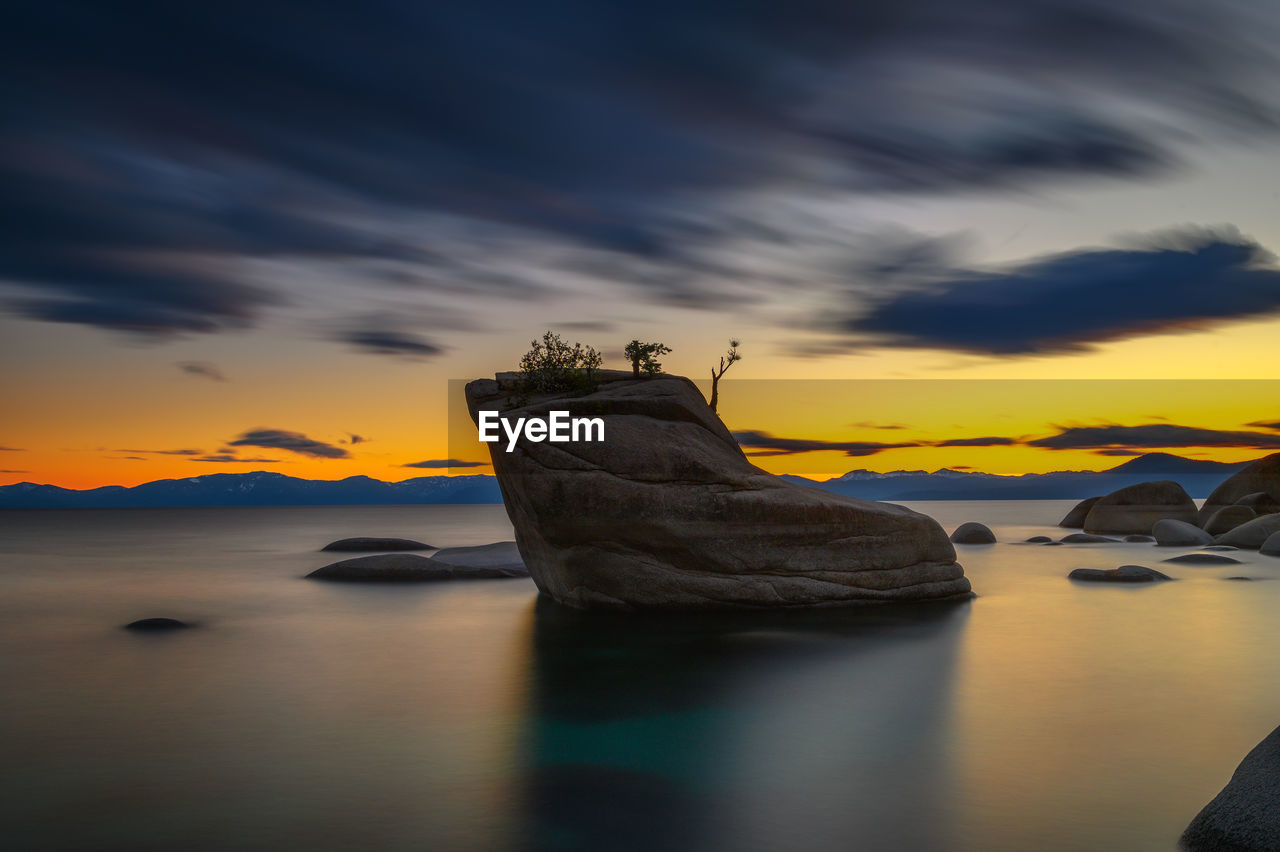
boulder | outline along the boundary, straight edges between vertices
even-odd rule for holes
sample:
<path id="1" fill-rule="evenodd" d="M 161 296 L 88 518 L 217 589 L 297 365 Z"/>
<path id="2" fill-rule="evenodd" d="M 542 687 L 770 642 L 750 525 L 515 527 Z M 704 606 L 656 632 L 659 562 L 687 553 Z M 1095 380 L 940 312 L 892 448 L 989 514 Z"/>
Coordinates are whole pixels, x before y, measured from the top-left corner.
<path id="1" fill-rule="evenodd" d="M 1072 570 L 1068 575 L 1069 579 L 1092 582 L 1143 583 L 1171 580 L 1169 576 L 1148 567 L 1137 565 L 1126 565 L 1110 570 L 1083 568 Z"/>
<path id="2" fill-rule="evenodd" d="M 1058 524 L 1058 527 L 1079 529 L 1083 527 L 1086 518 L 1089 512 L 1097 501 L 1101 499 L 1101 496 L 1094 496 L 1086 499 L 1076 504 Z"/>
<path id="3" fill-rule="evenodd" d="M 713 608 L 781 608 L 969 598 L 973 593 L 945 532 L 933 519 L 903 507 L 855 499 L 788 482 L 753 466 L 692 381 L 675 375 L 635 380 L 629 372 L 600 371 L 598 387 L 584 394 L 521 395 L 504 377 L 470 382 L 465 391 L 473 420 L 483 411 L 495 411 L 509 423 L 562 410 L 570 417 L 601 418 L 604 441 L 536 442 L 522 431 L 510 453 L 505 442 L 489 444 L 491 458 L 521 556 L 538 588 L 557 602 L 580 608 L 676 609 Z"/>
<path id="4" fill-rule="evenodd" d="M 1193 524 L 1177 520 L 1165 519 L 1157 522 L 1153 525 L 1152 532 L 1157 544 L 1163 546 L 1189 546 L 1194 547 L 1213 544 L 1215 538 Z"/>
<path id="5" fill-rule="evenodd" d="M 1196 565 L 1213 565 L 1242 564 L 1240 560 L 1227 556 L 1211 553 L 1191 553 L 1161 560 L 1166 563 Z"/>
<path id="6" fill-rule="evenodd" d="M 306 575 L 308 579 L 360 582 L 422 582 L 469 579 L 494 579 L 527 576 L 525 569 L 501 565 L 463 565 L 441 561 L 435 558 L 406 553 L 385 553 L 348 559 L 327 565 Z"/>
<path id="7" fill-rule="evenodd" d="M 1105 536 L 1083 533 L 1074 533 L 1061 538 L 1060 543 L 1065 543 L 1072 544 L 1079 543 L 1083 544 L 1096 543 L 1118 543 L 1119 539 Z"/>
<path id="8" fill-rule="evenodd" d="M 996 538 L 993 532 L 986 525 L 975 522 L 966 522 L 959 526 L 950 537 L 951 542 L 959 544 L 991 544 L 996 542 Z"/>
<path id="9" fill-rule="evenodd" d="M 1227 532 L 1258 517 L 1252 508 L 1242 505 L 1231 505 L 1219 509 L 1211 515 L 1205 523 L 1203 528 L 1206 533 L 1216 536 Z"/>
<path id="10" fill-rule="evenodd" d="M 1029 538 L 1025 540 L 1025 543 L 1031 543 L 1044 544 L 1051 543 L 1052 539 L 1048 536 L 1038 535 Z"/>
<path id="11" fill-rule="evenodd" d="M 1258 515 L 1280 512 L 1280 501 L 1265 492 L 1254 492 L 1238 499 L 1233 505 L 1250 507 Z"/>
<path id="12" fill-rule="evenodd" d="M 1217 543 L 1235 546 L 1244 549 L 1260 549 L 1269 537 L 1280 529 L 1280 514 L 1267 514 L 1239 526 L 1217 537 Z"/>
<path id="13" fill-rule="evenodd" d="M 1140 483 L 1122 488 L 1100 498 L 1089 511 L 1084 524 L 1084 531 L 1088 533 L 1149 534 L 1156 522 L 1163 519 L 1175 519 L 1194 524 L 1197 518 L 1197 511 L 1194 501 L 1178 483 L 1167 480 Z"/>
<path id="14" fill-rule="evenodd" d="M 1280 759 L 1280 727 L 1273 731 L 1244 758 L 1224 788 L 1195 817 L 1182 835 L 1181 847 L 1189 852 L 1209 852 L 1213 850 L 1230 850 L 1234 852 L 1272 852 L 1280 848 Z"/>
<path id="15" fill-rule="evenodd" d="M 431 559 L 436 562 L 458 566 L 480 567 L 508 569 L 527 576 L 528 572 L 521 558 L 515 541 L 504 541 L 478 546 L 449 548 L 440 550 L 433 554 Z"/>
<path id="16" fill-rule="evenodd" d="M 330 543 L 323 547 L 320 551 L 357 552 L 385 552 L 423 550 L 432 549 L 430 545 L 417 541 L 397 538 L 356 537 L 338 540 Z"/>
<path id="17" fill-rule="evenodd" d="M 1280 532 L 1274 532 L 1264 542 L 1259 551 L 1261 555 L 1274 556 L 1280 556 Z"/>
<path id="18" fill-rule="evenodd" d="M 1251 502 L 1247 504 L 1259 514 L 1274 512 L 1275 508 L 1264 512 L 1258 507 L 1280 504 L 1280 453 L 1274 453 L 1252 463 L 1227 479 L 1210 494 L 1200 511 L 1201 522 L 1207 521 L 1219 508 L 1236 503 L 1243 498 L 1250 498 Z"/>
<path id="19" fill-rule="evenodd" d="M 1127 543 L 1151 543 L 1155 541 L 1153 537 L 1149 535 L 1133 534 L 1124 536 L 1122 540 Z"/>
<path id="20" fill-rule="evenodd" d="M 188 628 L 192 625 L 177 619 L 166 617 L 151 617 L 134 621 L 124 625 L 122 629 L 138 632 L 166 632 Z"/>

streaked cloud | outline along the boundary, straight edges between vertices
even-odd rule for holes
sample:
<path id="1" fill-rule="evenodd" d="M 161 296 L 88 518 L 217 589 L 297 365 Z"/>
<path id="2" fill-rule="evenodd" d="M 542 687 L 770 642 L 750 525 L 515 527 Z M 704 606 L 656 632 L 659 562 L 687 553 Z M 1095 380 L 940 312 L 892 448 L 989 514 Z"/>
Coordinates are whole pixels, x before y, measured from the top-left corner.
<path id="1" fill-rule="evenodd" d="M 227 381 L 226 377 L 216 365 L 210 362 L 202 361 L 183 361 L 176 365 L 183 373 L 194 376 L 214 381 L 223 382 Z"/>
<path id="2" fill-rule="evenodd" d="M 484 462 L 460 460 L 456 459 L 430 459 L 401 465 L 401 467 L 410 468 L 433 469 L 486 467 L 490 465 Z"/>
<path id="3" fill-rule="evenodd" d="M 302 433 L 279 429 L 259 428 L 242 433 L 238 438 L 227 442 L 230 447 L 247 446 L 282 450 L 314 458 L 346 459 L 351 455 L 346 449 L 311 438 Z M 210 460 L 210 456 L 202 460 Z"/>

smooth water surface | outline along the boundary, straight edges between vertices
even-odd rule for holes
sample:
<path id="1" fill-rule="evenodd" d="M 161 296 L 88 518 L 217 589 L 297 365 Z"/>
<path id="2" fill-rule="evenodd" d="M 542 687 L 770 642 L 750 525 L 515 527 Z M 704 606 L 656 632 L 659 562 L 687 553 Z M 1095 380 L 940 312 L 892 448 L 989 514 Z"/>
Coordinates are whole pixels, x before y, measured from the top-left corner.
<path id="1" fill-rule="evenodd" d="M 506 580 L 384 587 L 307 581 L 301 575 L 343 555 L 316 552 L 328 540 L 355 535 L 411 536 L 443 548 L 509 539 L 511 528 L 500 506 L 0 511 L 0 847 L 7 849 L 512 849 L 1171 850 L 1190 817 L 1219 790 L 1243 755 L 1280 721 L 1280 560 L 1239 551 L 1240 567 L 1167 566 L 1158 561 L 1190 550 L 1140 544 L 1041 546 L 1013 543 L 1055 529 L 1070 501 L 914 503 L 949 529 L 968 519 L 992 525 L 1002 543 L 956 548 L 979 597 L 968 603 L 773 615 L 587 616 L 539 601 L 530 580 Z M 1156 566 L 1179 581 L 1148 586 L 1089 586 L 1064 579 L 1071 568 Z M 147 615 L 198 621 L 198 628 L 164 636 L 129 634 L 119 626 Z"/>

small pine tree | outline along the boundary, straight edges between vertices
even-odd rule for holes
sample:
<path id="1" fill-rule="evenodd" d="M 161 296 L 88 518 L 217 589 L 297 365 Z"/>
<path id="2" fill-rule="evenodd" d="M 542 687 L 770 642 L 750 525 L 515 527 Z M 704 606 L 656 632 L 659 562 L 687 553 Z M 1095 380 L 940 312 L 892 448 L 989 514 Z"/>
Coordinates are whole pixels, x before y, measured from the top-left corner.
<path id="1" fill-rule="evenodd" d="M 727 354 L 721 356 L 719 366 L 711 368 L 712 384 L 712 392 L 710 402 L 710 406 L 713 412 L 716 412 L 718 403 L 718 384 L 720 379 L 728 369 L 742 357 L 738 352 L 739 340 L 732 338 Z"/>
<path id="2" fill-rule="evenodd" d="M 642 371 L 650 377 L 661 373 L 662 366 L 657 357 L 671 352 L 672 350 L 664 344 L 655 342 L 642 342 L 634 338 L 624 349 L 624 355 L 632 364 L 634 377 L 638 378 Z"/>

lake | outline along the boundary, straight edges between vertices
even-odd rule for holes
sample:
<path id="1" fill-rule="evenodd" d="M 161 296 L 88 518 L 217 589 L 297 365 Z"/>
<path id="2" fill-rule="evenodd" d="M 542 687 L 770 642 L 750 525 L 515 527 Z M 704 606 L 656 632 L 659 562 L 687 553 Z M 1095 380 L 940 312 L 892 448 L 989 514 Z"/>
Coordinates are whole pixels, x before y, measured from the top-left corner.
<path id="1" fill-rule="evenodd" d="M 344 507 L 0 511 L 0 773 L 0 845 L 7 849 L 454 849 L 1173 850 L 1183 828 L 1280 718 L 1280 559 L 1239 551 L 1243 566 L 1162 566 L 1159 560 L 1192 550 L 1139 544 L 1039 546 L 1014 543 L 1054 528 L 1072 501 L 911 503 L 950 529 L 969 519 L 989 524 L 1002 543 L 956 548 L 979 597 L 971 602 L 786 614 L 693 614 L 659 617 L 576 613 L 539 600 L 525 579 L 384 587 L 306 581 L 302 574 L 343 556 L 316 552 L 327 541 L 354 535 L 411 537 L 445 548 L 509 539 L 513 532 L 501 506 Z M 1129 563 L 1158 567 L 1179 582 L 1134 587 L 1072 583 L 1069 570 Z M 131 634 L 119 625 L 150 615 L 197 621 L 199 628 L 163 636 Z"/>

